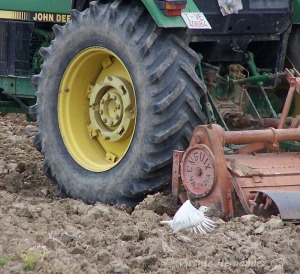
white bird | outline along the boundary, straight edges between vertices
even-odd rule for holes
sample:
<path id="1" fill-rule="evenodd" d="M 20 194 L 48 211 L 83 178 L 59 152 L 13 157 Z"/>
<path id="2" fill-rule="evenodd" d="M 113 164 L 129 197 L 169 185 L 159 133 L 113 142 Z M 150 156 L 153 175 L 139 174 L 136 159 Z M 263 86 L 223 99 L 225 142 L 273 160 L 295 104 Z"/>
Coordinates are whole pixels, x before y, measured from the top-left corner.
<path id="1" fill-rule="evenodd" d="M 206 234 L 206 230 L 210 231 L 215 228 L 215 222 L 206 217 L 205 212 L 209 209 L 203 205 L 197 210 L 188 199 L 179 209 L 174 216 L 173 220 L 165 221 L 161 221 L 160 224 L 167 224 L 170 226 L 174 233 L 179 231 L 185 229 L 189 230 L 190 232 Z"/>

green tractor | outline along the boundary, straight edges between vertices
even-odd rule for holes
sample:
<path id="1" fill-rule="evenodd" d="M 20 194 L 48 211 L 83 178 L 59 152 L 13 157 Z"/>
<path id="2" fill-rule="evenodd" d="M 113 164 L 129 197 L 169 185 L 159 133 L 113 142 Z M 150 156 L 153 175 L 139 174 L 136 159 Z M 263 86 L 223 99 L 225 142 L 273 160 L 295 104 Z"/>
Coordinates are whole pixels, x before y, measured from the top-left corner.
<path id="1" fill-rule="evenodd" d="M 25 2 L 18 0 L 2 0 L 0 6 L 0 113 L 23 113 L 38 123 L 39 131 L 34 140 L 34 145 L 45 157 L 43 172 L 55 182 L 60 195 L 81 199 L 87 203 L 125 204 L 134 206 L 147 194 L 159 191 L 170 191 L 172 178 L 174 190 L 173 150 L 185 151 L 189 145 L 195 128 L 199 125 L 213 126 L 218 123 L 226 132 L 261 131 L 269 127 L 285 130 L 297 129 L 297 116 L 300 111 L 300 102 L 296 91 L 290 96 L 289 89 L 299 78 L 296 68 L 300 68 L 299 44 L 300 1 L 284 0 L 267 1 L 261 0 L 216 0 L 212 1 L 196 0 L 114 0 L 89 1 L 85 0 L 34 0 Z M 246 149 L 248 154 L 258 151 L 274 150 L 297 153 L 300 147 L 298 143 L 300 136 L 296 134 L 293 139 L 285 138 L 279 140 L 277 147 L 264 146 L 257 149 Z M 209 190 L 198 193 L 204 185 L 191 179 L 198 200 L 218 190 L 215 178 Z M 230 143 L 224 149 L 226 155 L 240 151 L 242 145 Z M 204 170 L 199 167 L 196 172 L 199 180 L 209 180 L 226 170 L 200 177 Z M 234 212 L 219 206 L 222 217 L 230 217 Z M 193 191 L 183 180 L 188 196 L 192 197 Z M 242 200 L 236 188 L 231 188 L 231 194 Z M 208 153 L 212 153 L 211 160 L 220 157 L 210 149 Z M 213 204 L 222 205 L 221 198 L 215 198 Z M 300 191 L 297 184 L 292 193 Z M 300 90 L 296 84 L 295 91 Z"/>

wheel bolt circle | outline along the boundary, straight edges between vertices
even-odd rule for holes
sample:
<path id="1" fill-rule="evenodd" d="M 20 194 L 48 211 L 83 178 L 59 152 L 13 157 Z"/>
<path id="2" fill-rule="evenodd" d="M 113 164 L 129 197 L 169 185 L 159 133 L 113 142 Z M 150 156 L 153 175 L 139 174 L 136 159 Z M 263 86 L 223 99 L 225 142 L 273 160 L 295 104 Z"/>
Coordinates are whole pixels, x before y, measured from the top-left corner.
<path id="1" fill-rule="evenodd" d="M 91 101 L 90 105 L 96 104 L 98 101 L 98 109 L 90 113 L 92 125 L 96 128 L 103 139 L 113 142 L 124 139 L 133 131 L 133 127 L 135 110 L 132 101 L 133 91 L 131 86 L 124 80 L 113 76 L 111 77 L 106 77 L 93 91 L 90 101 Z M 129 114 L 128 110 L 129 107 Z"/>

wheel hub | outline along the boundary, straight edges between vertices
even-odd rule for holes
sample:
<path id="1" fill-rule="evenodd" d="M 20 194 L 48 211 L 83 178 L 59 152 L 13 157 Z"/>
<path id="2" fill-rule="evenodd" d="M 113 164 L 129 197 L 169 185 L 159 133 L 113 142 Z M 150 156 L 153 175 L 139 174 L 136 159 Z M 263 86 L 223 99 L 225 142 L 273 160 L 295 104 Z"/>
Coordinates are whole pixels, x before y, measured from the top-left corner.
<path id="1" fill-rule="evenodd" d="M 209 148 L 205 145 L 195 145 L 189 147 L 183 156 L 181 164 L 181 175 L 183 183 L 190 192 L 190 193 L 196 197 L 203 197 L 209 194 L 215 182 L 215 167 L 214 158 Z"/>
<path id="2" fill-rule="evenodd" d="M 119 141 L 125 139 L 132 132 L 134 125 L 135 112 L 134 109 L 134 93 L 130 84 L 125 80 L 118 77 L 110 76 L 105 78 L 102 82 L 94 86 L 91 91 L 89 105 L 90 103 L 89 112 L 89 116 L 93 130 L 104 139 L 113 142 Z"/>
<path id="3" fill-rule="evenodd" d="M 132 142 L 135 130 L 137 110 L 134 86 L 131 77 L 127 68 L 118 55 L 108 49 L 102 47 L 94 46 L 82 50 L 72 59 L 66 69 L 62 78 L 59 90 L 57 106 L 59 127 L 63 141 L 69 153 L 76 163 L 85 169 L 94 172 L 105 172 L 116 166 L 123 158 L 126 154 Z"/>
<path id="4" fill-rule="evenodd" d="M 101 120 L 106 126 L 113 127 L 117 125 L 122 121 L 123 113 L 123 107 L 121 95 L 120 97 L 115 89 L 109 89 L 104 95 L 100 101 L 100 109 L 99 111 Z"/>

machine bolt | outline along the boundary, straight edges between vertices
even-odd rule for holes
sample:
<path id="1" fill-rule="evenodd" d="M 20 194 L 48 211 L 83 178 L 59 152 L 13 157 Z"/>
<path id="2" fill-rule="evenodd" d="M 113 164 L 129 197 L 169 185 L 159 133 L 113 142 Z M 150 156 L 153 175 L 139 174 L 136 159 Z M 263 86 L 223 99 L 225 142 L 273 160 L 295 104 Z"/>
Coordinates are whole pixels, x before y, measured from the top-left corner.
<path id="1" fill-rule="evenodd" d="M 92 108 L 92 110 L 96 111 L 99 110 L 99 105 L 93 105 Z"/>
<path id="2" fill-rule="evenodd" d="M 107 123 L 107 119 L 105 117 L 103 120 L 104 123 Z"/>
<path id="3" fill-rule="evenodd" d="M 121 91 L 122 89 L 122 94 L 125 95 L 126 94 L 126 90 L 124 86 L 122 84 L 120 87 Z"/>
<path id="4" fill-rule="evenodd" d="M 196 170 L 195 174 L 198 176 L 201 176 L 202 175 L 202 171 L 201 168 L 197 167 L 196 166 L 195 172 Z"/>
<path id="5" fill-rule="evenodd" d="M 112 127 L 113 123 L 113 122 L 112 119 L 109 123 Z"/>
<path id="6" fill-rule="evenodd" d="M 195 140 L 196 143 L 199 144 L 201 143 L 201 137 L 198 135 L 196 135 Z"/>
<path id="7" fill-rule="evenodd" d="M 115 117 L 115 119 L 119 119 L 121 117 L 117 114 Z"/>

